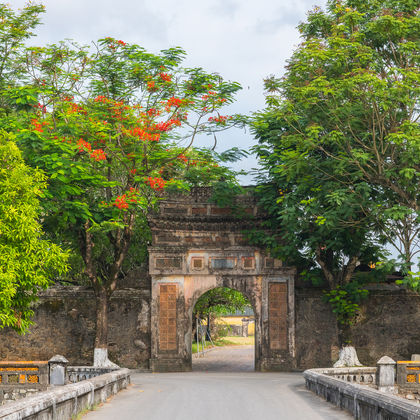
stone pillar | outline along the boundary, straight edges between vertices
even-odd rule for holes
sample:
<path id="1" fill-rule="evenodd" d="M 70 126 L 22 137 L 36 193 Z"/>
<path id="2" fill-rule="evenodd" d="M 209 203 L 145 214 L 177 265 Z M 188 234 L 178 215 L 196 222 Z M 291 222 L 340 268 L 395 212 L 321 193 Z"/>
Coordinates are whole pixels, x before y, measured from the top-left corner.
<path id="1" fill-rule="evenodd" d="M 49 367 L 49 385 L 65 385 L 67 377 L 67 368 L 68 360 L 63 356 L 59 355 L 55 355 L 48 361 Z"/>
<path id="2" fill-rule="evenodd" d="M 242 336 L 244 337 L 248 337 L 248 331 L 249 321 L 250 323 L 249 318 L 243 318 L 242 321 Z"/>
<path id="3" fill-rule="evenodd" d="M 152 277 L 152 308 L 151 319 L 152 349 L 150 363 L 151 370 L 155 372 L 178 372 L 191 370 L 191 360 L 187 352 L 191 353 L 191 332 L 187 338 L 188 327 L 191 325 L 191 313 L 185 312 L 185 302 L 183 291 L 185 280 L 185 276 L 176 275 L 178 276 L 167 276 L 158 278 Z"/>
<path id="4" fill-rule="evenodd" d="M 395 385 L 395 374 L 396 362 L 388 356 L 383 356 L 377 363 L 376 383 L 379 391 L 393 393 L 395 393 L 396 388 Z"/>
<path id="5" fill-rule="evenodd" d="M 294 333 L 295 320 L 294 307 L 294 281 L 295 271 L 292 269 L 277 267 L 277 275 L 272 275 L 262 276 L 262 315 L 261 320 L 256 319 L 256 329 L 258 321 L 260 323 L 262 342 L 260 360 L 256 360 L 256 370 L 267 371 L 291 371 L 295 366 L 295 356 Z"/>

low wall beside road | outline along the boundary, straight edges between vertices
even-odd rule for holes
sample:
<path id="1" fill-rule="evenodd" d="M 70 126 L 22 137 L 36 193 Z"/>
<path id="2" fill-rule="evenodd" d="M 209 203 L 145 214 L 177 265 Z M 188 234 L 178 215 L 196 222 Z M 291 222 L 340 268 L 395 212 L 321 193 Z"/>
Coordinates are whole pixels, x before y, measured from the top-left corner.
<path id="1" fill-rule="evenodd" d="M 354 382 L 348 382 L 337 378 L 335 372 L 338 369 L 311 369 L 305 371 L 303 375 L 308 389 L 340 408 L 348 411 L 353 414 L 355 419 L 368 420 L 372 419 L 379 420 L 391 419 L 396 420 L 418 420 L 420 417 L 420 404 L 407 401 L 400 397 L 395 396 L 391 394 L 378 391 L 365 385 L 360 385 Z M 364 368 L 351 368 L 347 371 L 353 369 L 360 374 Z M 346 374 L 350 377 L 355 376 L 348 372 Z M 331 370 L 332 376 L 328 375 Z"/>
<path id="2" fill-rule="evenodd" d="M 10 401 L 14 401 L 34 394 L 38 392 L 47 390 L 49 383 L 49 366 L 47 361 L 0 361 L 0 406 Z"/>
<path id="3" fill-rule="evenodd" d="M 99 403 L 103 402 L 110 396 L 127 387 L 130 382 L 130 372 L 127 368 L 118 370 L 76 383 L 63 386 L 59 386 L 47 391 L 40 392 L 33 396 L 25 398 L 16 402 L 10 403 L 0 408 L 0 419 L 9 420 L 22 420 L 26 419 L 35 420 L 65 420 L 70 419 L 82 411 L 90 408 Z"/>

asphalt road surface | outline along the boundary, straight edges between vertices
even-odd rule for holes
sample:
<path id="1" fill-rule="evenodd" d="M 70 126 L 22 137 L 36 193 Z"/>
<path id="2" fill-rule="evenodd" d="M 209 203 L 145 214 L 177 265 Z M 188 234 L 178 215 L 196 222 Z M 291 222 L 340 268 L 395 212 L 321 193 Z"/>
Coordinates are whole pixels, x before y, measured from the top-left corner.
<path id="1" fill-rule="evenodd" d="M 200 354 L 199 356 L 193 355 L 192 361 L 193 365 L 193 371 L 218 372 L 254 372 L 254 346 L 250 345 L 248 346 L 231 346 L 218 348 L 214 348 L 204 352 L 204 355 Z"/>
<path id="2" fill-rule="evenodd" d="M 133 373 L 131 377 L 132 383 L 127 390 L 122 391 L 100 407 L 83 416 L 83 420 L 132 420 L 136 419 L 155 420 L 286 420 L 352 419 L 350 415 L 336 408 L 305 389 L 303 377 L 300 373 L 263 373 L 250 371 L 253 367 L 253 347 L 247 349 L 242 346 L 216 349 L 205 354 L 203 358 L 193 359 L 194 372 L 184 373 Z"/>

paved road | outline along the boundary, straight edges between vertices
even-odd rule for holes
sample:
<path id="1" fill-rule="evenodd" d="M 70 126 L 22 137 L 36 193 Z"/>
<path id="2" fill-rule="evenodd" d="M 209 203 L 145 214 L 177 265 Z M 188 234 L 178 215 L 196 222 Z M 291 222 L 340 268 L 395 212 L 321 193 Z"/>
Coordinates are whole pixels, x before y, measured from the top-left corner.
<path id="1" fill-rule="evenodd" d="M 219 420 L 292 420 L 351 419 L 352 417 L 330 405 L 305 389 L 302 375 L 298 373 L 265 373 L 245 371 L 230 372 L 229 370 L 240 368 L 249 370 L 249 357 L 253 358 L 253 349 L 238 348 L 213 349 L 205 357 L 194 364 L 195 371 L 188 373 L 167 373 L 163 374 L 133 373 L 131 385 L 97 409 L 84 416 L 83 420 Z M 238 362 L 235 367 L 224 362 L 229 359 Z M 222 368 L 223 371 L 216 372 L 216 368 Z M 248 359 L 248 365 L 243 362 Z"/>
<path id="2" fill-rule="evenodd" d="M 253 344 L 248 346 L 232 346 L 217 348 L 213 348 L 205 352 L 204 356 L 196 357 L 198 355 L 193 355 L 192 361 L 193 365 L 193 371 L 220 372 L 254 372 L 254 348 Z"/>

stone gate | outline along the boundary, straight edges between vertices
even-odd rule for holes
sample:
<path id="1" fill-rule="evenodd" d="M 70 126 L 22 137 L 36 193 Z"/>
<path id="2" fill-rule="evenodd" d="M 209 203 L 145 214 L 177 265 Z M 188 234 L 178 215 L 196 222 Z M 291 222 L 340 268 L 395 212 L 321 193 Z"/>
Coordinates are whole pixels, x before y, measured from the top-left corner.
<path id="1" fill-rule="evenodd" d="M 260 249 L 249 244 L 244 237 L 244 232 L 262 221 L 262 217 L 252 195 L 243 196 L 238 199 L 237 208 L 220 208 L 211 202 L 211 188 L 196 188 L 188 195 L 170 195 L 161 202 L 159 213 L 149 220 L 152 231 L 152 245 L 149 249 L 149 272 L 151 276 L 151 353 L 150 366 L 153 371 L 190 371 L 192 366 L 191 344 L 192 340 L 192 312 L 197 299 L 204 293 L 216 287 L 228 287 L 243 293 L 250 301 L 255 314 L 255 370 L 290 370 L 295 364 L 294 268 L 284 267 L 280 261 L 271 258 Z"/>

